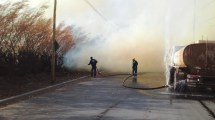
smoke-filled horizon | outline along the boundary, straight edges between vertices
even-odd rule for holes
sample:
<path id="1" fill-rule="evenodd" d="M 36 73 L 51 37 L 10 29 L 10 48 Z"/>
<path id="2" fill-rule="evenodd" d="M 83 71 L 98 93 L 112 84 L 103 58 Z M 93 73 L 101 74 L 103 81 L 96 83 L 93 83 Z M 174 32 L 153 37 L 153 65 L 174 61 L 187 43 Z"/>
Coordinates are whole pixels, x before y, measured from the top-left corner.
<path id="1" fill-rule="evenodd" d="M 64 65 L 71 69 L 90 69 L 90 66 L 87 65 L 91 56 L 98 60 L 98 68 L 101 69 L 117 72 L 131 72 L 131 60 L 135 57 L 139 64 L 138 69 L 139 72 L 160 72 L 165 71 L 166 63 L 168 62 L 165 57 L 167 56 L 171 47 L 175 45 L 186 45 L 201 39 L 204 35 L 204 39 L 215 40 L 215 0 L 144 0 L 58 0 L 57 9 L 57 22 L 65 21 L 67 25 L 75 26 L 73 33 L 76 45 L 64 56 Z M 46 3 L 51 6 L 49 10 L 47 10 L 46 15 L 51 17 L 53 14 L 53 1 L 46 0 Z M 44 0 L 33 1 L 33 0 L 28 1 L 33 5 L 41 5 L 40 2 L 44 3 Z"/>
<path id="2" fill-rule="evenodd" d="M 170 48 L 175 45 L 186 45 L 202 38 L 202 34 L 212 39 L 215 38 L 214 34 L 212 34 L 214 29 L 208 27 L 215 22 L 208 24 L 207 18 L 212 17 L 211 13 L 215 13 L 213 9 L 204 10 L 205 13 L 201 11 L 202 7 L 206 7 L 212 1 L 208 1 L 201 3 L 197 0 L 188 0 L 190 1 L 182 0 L 166 0 L 162 1 L 154 0 L 136 0 L 132 1 L 128 0 L 117 0 L 119 1 L 111 0 L 107 1 L 101 0 L 99 2 L 95 0 L 91 0 L 90 3 L 94 8 L 83 1 L 79 2 L 80 8 L 76 6 L 80 10 L 76 18 L 71 18 L 70 23 L 81 27 L 83 31 L 88 33 L 83 43 L 78 44 L 65 55 L 65 65 L 70 68 L 75 69 L 89 69 L 88 63 L 91 55 L 98 60 L 98 68 L 102 68 L 106 70 L 117 72 L 131 72 L 131 59 L 135 58 L 139 62 L 138 69 L 141 72 L 160 72 L 165 71 L 166 62 L 165 59 Z"/>
<path id="3" fill-rule="evenodd" d="M 123 1 L 110 1 L 103 3 L 107 8 L 111 7 L 108 9 L 97 8 L 98 12 L 104 14 L 104 18 L 100 16 L 96 13 L 97 11 L 93 11 L 89 17 L 90 26 L 88 25 L 82 27 L 87 31 L 91 31 L 90 35 L 86 36 L 85 42 L 82 44 L 78 44 L 69 52 L 65 56 L 65 65 L 71 68 L 84 68 L 88 69 L 91 67 L 87 66 L 91 56 L 98 60 L 98 68 L 110 71 L 117 72 L 130 72 L 132 67 L 132 59 L 134 58 L 139 62 L 138 69 L 140 72 L 147 71 L 152 71 L 156 72 L 164 70 L 164 64 L 163 60 L 164 52 L 164 42 L 159 40 L 164 38 L 163 31 L 162 22 L 164 23 L 165 18 L 163 17 L 166 9 L 158 9 L 150 3 L 145 4 L 145 10 L 139 6 L 137 2 Z M 153 7 L 158 10 L 149 12 L 148 9 Z M 137 4 L 141 9 L 136 9 Z M 151 17 L 146 19 L 145 16 Z M 165 3 L 160 5 L 165 6 Z M 119 7 L 123 5 L 125 7 Z M 86 23 L 83 21 L 84 25 Z M 106 15 L 104 13 L 108 13 Z M 114 13 L 112 12 L 117 11 Z"/>

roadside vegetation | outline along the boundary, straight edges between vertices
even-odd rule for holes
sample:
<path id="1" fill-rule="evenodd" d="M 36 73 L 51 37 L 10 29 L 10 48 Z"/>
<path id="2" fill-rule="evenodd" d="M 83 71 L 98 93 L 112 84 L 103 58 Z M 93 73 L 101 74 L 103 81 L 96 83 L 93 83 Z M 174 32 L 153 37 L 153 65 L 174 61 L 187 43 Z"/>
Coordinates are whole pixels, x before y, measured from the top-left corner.
<path id="1" fill-rule="evenodd" d="M 15 2 L 8 1 L 0 5 L 0 54 L 0 99 L 2 94 L 1 93 L 6 91 L 5 95 L 9 95 L 8 91 L 11 91 L 12 88 L 16 90 L 25 88 L 25 85 L 27 90 L 30 87 L 35 89 L 38 87 L 32 87 L 30 85 L 39 87 L 43 86 L 43 82 L 47 83 L 50 81 L 51 61 L 51 50 L 52 30 L 52 26 L 53 22 L 51 18 L 50 19 L 44 16 L 45 11 L 49 6 L 44 5 L 39 8 L 32 8 L 28 6 L 28 1 Z M 64 78 L 66 73 L 67 79 L 70 73 L 73 76 L 81 75 L 81 73 L 73 70 L 73 73 L 62 67 L 63 61 L 63 55 L 74 45 L 72 31 L 73 27 L 65 25 L 63 22 L 57 26 L 56 31 L 56 40 L 59 45 L 59 49 L 56 50 L 57 56 L 57 74 Z"/>
<path id="2" fill-rule="evenodd" d="M 52 35 L 52 19 L 47 19 L 49 18 L 44 17 L 44 13 L 47 8 L 48 7 L 44 5 L 39 8 L 35 9 L 29 7 L 27 1 L 22 2 L 18 2 L 14 3 L 8 2 L 3 5 L 0 5 L 0 29 L 1 27 L 0 34 L 0 60 L 1 64 L 0 65 L 1 75 L 11 74 L 15 75 L 16 74 L 37 73 L 44 72 L 50 72 L 51 45 Z M 56 41 L 59 43 L 60 47 L 57 51 L 57 59 L 59 64 L 59 58 L 62 58 L 65 53 L 71 48 L 73 44 L 72 31 L 72 27 L 64 25 L 62 22 L 56 29 Z"/>

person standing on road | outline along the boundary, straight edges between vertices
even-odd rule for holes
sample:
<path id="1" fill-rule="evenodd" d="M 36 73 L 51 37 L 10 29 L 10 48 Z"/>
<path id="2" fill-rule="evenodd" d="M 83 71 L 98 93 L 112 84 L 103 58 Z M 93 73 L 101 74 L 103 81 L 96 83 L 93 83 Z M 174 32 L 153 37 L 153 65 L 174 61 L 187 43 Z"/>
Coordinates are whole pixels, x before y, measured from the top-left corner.
<path id="1" fill-rule="evenodd" d="M 92 66 L 91 73 L 91 77 L 96 77 L 96 70 L 97 66 L 96 68 L 97 60 L 95 59 L 92 58 L 94 57 L 90 57 L 91 60 L 90 61 L 88 65 L 91 65 Z"/>
<path id="2" fill-rule="evenodd" d="M 138 63 L 135 59 L 134 57 L 132 67 L 132 71 L 133 79 L 136 80 L 137 78 L 137 69 Z"/>

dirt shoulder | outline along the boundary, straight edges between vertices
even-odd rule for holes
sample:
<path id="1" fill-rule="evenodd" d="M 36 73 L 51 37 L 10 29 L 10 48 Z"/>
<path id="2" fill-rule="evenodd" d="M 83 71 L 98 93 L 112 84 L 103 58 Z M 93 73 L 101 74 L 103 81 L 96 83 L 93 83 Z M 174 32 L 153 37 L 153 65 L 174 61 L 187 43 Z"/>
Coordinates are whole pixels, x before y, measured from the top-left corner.
<path id="1" fill-rule="evenodd" d="M 77 71 L 73 71 L 71 72 L 66 72 L 56 73 L 56 81 L 53 83 L 51 83 L 51 75 L 47 73 L 34 74 L 30 74 L 23 76 L 3 76 L 5 77 L 0 76 L 0 99 L 2 99 L 17 95 L 31 91 L 48 86 L 60 83 L 73 79 L 88 75 L 89 75 L 89 72 Z"/>

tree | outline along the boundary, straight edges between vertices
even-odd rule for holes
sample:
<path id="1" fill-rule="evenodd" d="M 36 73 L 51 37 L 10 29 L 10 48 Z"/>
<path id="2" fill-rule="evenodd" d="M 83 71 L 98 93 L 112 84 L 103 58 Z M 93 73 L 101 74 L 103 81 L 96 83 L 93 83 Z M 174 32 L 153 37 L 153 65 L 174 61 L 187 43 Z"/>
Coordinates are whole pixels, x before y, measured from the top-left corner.
<path id="1" fill-rule="evenodd" d="M 35 67 L 35 68 L 39 66 L 39 62 L 49 61 L 51 53 L 51 49 L 52 27 L 52 19 L 44 17 L 44 13 L 48 6 L 44 5 L 37 9 L 28 7 L 28 1 L 24 1 L 12 3 L 11 1 L 5 3 L 0 6 L 0 27 L 3 29 L 0 29 L 0 53 L 5 57 L 1 58 L 1 61 L 6 61 L 10 66 L 11 62 L 13 65 L 22 64 L 21 66 L 30 66 L 26 63 L 31 64 L 31 67 Z M 57 52 L 59 57 L 64 55 L 73 45 L 72 27 L 66 25 L 62 22 L 56 29 L 56 41 L 59 43 L 60 47 Z"/>

